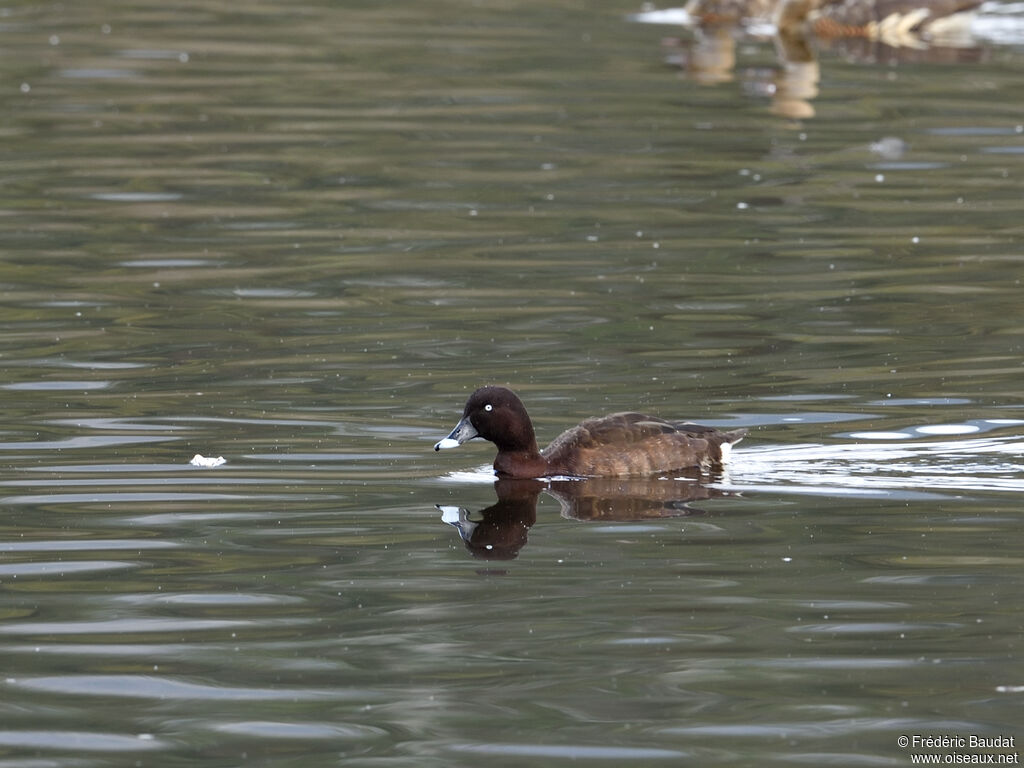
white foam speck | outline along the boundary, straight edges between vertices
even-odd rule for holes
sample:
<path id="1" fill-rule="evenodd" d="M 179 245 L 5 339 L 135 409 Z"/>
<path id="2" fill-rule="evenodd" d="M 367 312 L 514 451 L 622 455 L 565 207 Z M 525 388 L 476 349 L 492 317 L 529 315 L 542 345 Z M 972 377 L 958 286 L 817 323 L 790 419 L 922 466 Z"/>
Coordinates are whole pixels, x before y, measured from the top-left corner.
<path id="1" fill-rule="evenodd" d="M 206 468 L 211 468 L 220 466 L 226 463 L 226 459 L 221 456 L 217 457 L 205 457 L 200 454 L 196 454 L 190 461 L 189 463 L 194 466 Z"/>

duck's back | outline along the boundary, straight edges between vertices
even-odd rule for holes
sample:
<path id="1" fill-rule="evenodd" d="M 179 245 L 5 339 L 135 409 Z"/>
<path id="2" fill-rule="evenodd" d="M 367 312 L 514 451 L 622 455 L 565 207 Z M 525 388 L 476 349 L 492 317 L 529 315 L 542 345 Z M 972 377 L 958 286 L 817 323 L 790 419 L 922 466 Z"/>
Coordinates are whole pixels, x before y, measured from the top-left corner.
<path id="1" fill-rule="evenodd" d="M 720 432 L 713 428 L 685 422 L 672 422 L 638 413 L 626 412 L 587 420 L 558 436 L 541 454 L 555 472 L 569 475 L 588 476 L 636 476 L 651 475 L 666 471 L 698 467 L 706 470 L 723 464 L 723 447 L 741 440 L 746 430 Z"/>

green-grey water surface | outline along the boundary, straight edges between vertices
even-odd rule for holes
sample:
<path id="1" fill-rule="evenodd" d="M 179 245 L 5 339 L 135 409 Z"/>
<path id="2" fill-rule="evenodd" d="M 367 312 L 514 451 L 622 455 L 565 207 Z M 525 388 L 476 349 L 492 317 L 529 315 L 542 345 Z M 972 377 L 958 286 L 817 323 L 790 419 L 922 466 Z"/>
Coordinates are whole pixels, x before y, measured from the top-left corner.
<path id="1" fill-rule="evenodd" d="M 626 22 L 628 3 L 430 3 L 13 3 L 0 11 L 0 403 L 0 766 L 910 765 L 912 754 L 972 751 L 901 748 L 901 735 L 1023 736 L 1021 509 L 1024 478 L 1022 178 L 1024 174 L 1024 53 L 1012 44 L 991 45 L 959 64 L 918 57 L 884 66 L 824 50 L 813 118 L 780 117 L 760 87 L 779 66 L 770 43 L 742 42 L 735 78 L 706 87 L 663 62 L 665 28 Z M 727 473 L 705 483 L 659 480 L 631 494 L 676 503 L 619 515 L 553 497 L 496 499 L 484 443 L 434 454 L 472 389 L 483 382 L 509 383 L 525 398 L 543 442 L 586 416 L 631 408 L 750 430 Z M 218 469 L 190 467 L 193 454 L 227 459 Z"/>

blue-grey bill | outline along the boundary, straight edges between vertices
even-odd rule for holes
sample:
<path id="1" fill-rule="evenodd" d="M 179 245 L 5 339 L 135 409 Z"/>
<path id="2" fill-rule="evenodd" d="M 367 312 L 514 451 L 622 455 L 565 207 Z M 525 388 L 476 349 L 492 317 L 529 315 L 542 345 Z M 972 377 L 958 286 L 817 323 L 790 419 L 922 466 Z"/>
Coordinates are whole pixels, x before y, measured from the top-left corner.
<path id="1" fill-rule="evenodd" d="M 479 436 L 477 431 L 468 419 L 461 419 L 447 437 L 437 442 L 434 447 L 435 451 L 439 451 L 456 447 L 467 441 Z"/>

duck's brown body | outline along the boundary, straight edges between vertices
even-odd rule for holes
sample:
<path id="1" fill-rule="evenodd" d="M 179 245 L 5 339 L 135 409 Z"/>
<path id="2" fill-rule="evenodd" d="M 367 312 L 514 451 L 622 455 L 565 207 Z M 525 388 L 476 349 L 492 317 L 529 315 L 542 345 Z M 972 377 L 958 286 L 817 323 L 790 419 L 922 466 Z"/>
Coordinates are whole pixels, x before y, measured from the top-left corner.
<path id="1" fill-rule="evenodd" d="M 568 474 L 594 476 L 630 476 L 649 475 L 672 469 L 698 468 L 708 469 L 722 465 L 722 446 L 738 441 L 746 431 L 721 432 L 709 427 L 683 422 L 671 422 L 638 413 L 625 412 L 587 420 L 560 435 L 540 453 L 551 465 L 570 470 Z"/>
<path id="2" fill-rule="evenodd" d="M 671 471 L 696 468 L 707 470 L 722 466 L 730 446 L 744 437 L 745 429 L 722 432 L 709 427 L 683 422 L 673 422 L 637 413 L 620 413 L 589 419 L 561 434 L 543 451 L 538 450 L 533 428 L 524 406 L 515 394 L 503 387 L 484 387 L 473 393 L 466 405 L 462 419 L 449 436 L 435 445 L 435 449 L 453 447 L 475 437 L 487 438 L 499 447 L 494 468 L 499 477 L 528 478 L 558 476 L 649 476 Z"/>

